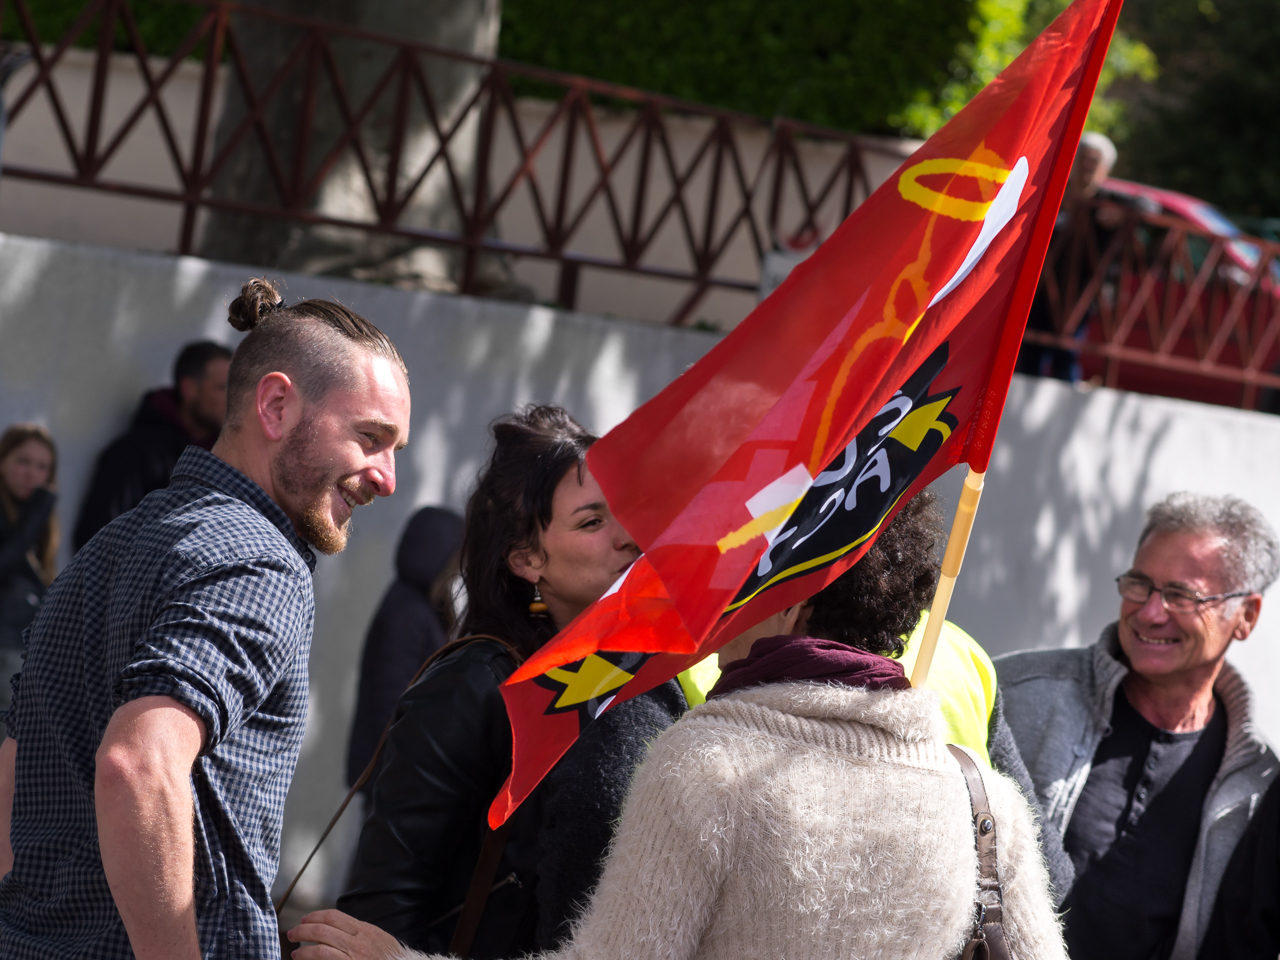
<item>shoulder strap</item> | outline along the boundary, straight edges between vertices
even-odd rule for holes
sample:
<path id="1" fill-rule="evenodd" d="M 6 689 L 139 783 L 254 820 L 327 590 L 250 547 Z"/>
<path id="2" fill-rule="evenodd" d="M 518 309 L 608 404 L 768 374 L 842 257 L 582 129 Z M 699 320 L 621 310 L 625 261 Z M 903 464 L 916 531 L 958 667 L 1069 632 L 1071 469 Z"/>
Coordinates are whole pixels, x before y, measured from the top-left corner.
<path id="1" fill-rule="evenodd" d="M 501 856 L 512 828 L 512 820 L 508 819 L 497 830 L 487 829 L 480 855 L 473 873 L 469 888 L 450 942 L 448 953 L 454 957 L 467 958 L 490 894 L 495 887 L 494 882 Z"/>
<path id="2" fill-rule="evenodd" d="M 1002 892 L 998 869 L 996 820 L 991 812 L 981 772 L 968 753 L 954 744 L 949 744 L 947 748 L 959 764 L 965 777 L 971 804 L 978 861 L 978 896 L 975 903 L 975 924 L 972 936 L 962 954 L 962 960 L 1008 960 L 1009 955 L 1002 924 Z"/>
<path id="3" fill-rule="evenodd" d="M 310 863 L 357 793 L 373 776 L 394 720 L 394 714 L 384 728 L 370 760 L 339 806 L 290 884 L 275 906 L 275 911 L 278 917 Z M 505 647 L 517 666 L 523 662 L 523 656 L 508 642 L 491 635 L 476 634 L 460 638 L 447 644 L 431 654 L 423 663 L 406 687 L 406 691 L 414 685 L 430 667 L 453 652 L 479 641 L 488 640 L 497 642 Z M 497 860 L 495 856 L 493 866 L 496 871 Z"/>

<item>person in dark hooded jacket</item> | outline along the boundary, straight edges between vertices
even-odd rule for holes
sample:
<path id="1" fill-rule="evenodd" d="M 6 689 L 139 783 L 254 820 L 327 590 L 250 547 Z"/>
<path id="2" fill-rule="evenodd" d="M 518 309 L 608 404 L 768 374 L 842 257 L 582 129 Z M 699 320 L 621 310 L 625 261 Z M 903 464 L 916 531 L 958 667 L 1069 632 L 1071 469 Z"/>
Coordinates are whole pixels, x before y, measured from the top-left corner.
<path id="1" fill-rule="evenodd" d="M 347 784 L 352 786 L 369 763 L 382 733 L 407 685 L 428 656 L 446 644 L 455 616 L 449 587 L 458 570 L 458 557 L 463 535 L 463 518 L 449 510 L 425 506 L 410 518 L 402 534 L 396 553 L 396 578 L 387 591 L 369 627 L 362 656 L 359 691 L 347 753 Z M 372 777 L 362 790 L 366 797 L 372 793 Z"/>
<path id="2" fill-rule="evenodd" d="M 106 447 L 97 460 L 72 536 L 73 550 L 78 551 L 106 524 L 136 506 L 148 493 L 168 486 L 174 465 L 189 444 L 212 450 L 226 416 L 226 383 L 232 352 L 224 346 L 209 340 L 186 345 L 175 360 L 173 386 L 152 390 L 143 397 L 129 430 Z"/>
<path id="3" fill-rule="evenodd" d="M 56 558 L 59 537 L 57 519 L 54 514 L 57 456 L 53 439 L 45 428 L 36 424 L 14 424 L 0 434 L 0 710 L 8 710 L 11 694 L 10 678 L 22 669 L 23 631 L 34 619 L 41 597 L 56 574 Z M 0 741 L 5 733 L 0 728 Z"/>

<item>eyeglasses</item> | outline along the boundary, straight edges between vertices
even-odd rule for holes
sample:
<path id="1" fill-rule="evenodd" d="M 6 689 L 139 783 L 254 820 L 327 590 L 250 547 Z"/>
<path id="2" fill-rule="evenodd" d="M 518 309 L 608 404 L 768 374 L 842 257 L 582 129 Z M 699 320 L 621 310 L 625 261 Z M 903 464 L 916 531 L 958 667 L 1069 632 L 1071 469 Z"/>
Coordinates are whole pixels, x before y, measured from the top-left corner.
<path id="1" fill-rule="evenodd" d="M 1188 613 L 1196 611 L 1200 605 L 1250 595 L 1252 591 L 1238 591 L 1203 597 L 1174 586 L 1159 588 L 1150 580 L 1144 577 L 1129 575 L 1120 575 L 1116 580 L 1119 594 L 1126 601 L 1145 605 L 1153 592 L 1159 592 L 1164 610 L 1177 613 Z"/>

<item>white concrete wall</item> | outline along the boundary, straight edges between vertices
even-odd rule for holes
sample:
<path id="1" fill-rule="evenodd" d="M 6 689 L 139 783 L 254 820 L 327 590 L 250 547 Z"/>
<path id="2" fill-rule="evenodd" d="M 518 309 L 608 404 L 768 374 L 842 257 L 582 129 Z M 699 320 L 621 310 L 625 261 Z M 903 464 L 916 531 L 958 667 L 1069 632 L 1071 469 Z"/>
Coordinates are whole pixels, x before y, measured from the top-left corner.
<path id="1" fill-rule="evenodd" d="M 706 334 L 473 299 L 423 294 L 320 278 L 288 277 L 288 297 L 336 296 L 381 324 L 403 350 L 413 378 L 413 439 L 399 461 L 399 493 L 362 511 L 346 553 L 321 560 L 316 578 L 317 614 L 312 672 L 312 718 L 287 812 L 283 875 L 295 868 L 343 794 L 341 779 L 360 645 L 373 610 L 390 579 L 393 545 L 406 516 L 423 503 L 461 506 L 484 453 L 486 423 L 523 400 L 559 400 L 596 431 L 609 428 L 700 356 L 715 340 Z M 1022 648 L 1089 644 L 1119 609 L 1112 579 L 1127 567 L 1145 508 L 1170 491 L 1232 492 L 1253 502 L 1280 528 L 1280 502 L 1273 492 L 1280 469 L 1280 417 L 1099 389 L 1085 394 L 1063 383 L 1015 378 L 951 617 L 996 653 Z M 165 381 L 172 357 L 183 342 L 203 335 L 233 342 L 224 311 L 247 272 L 239 267 L 0 235 L 0 426 L 19 419 L 39 419 L 51 427 L 61 446 L 62 519 L 71 524 L 93 456 L 126 423 L 142 390 Z M 1280 599 L 1274 595 L 1254 636 L 1231 655 L 1255 687 L 1262 729 L 1280 742 L 1280 702 L 1269 694 L 1280 675 Z M 356 823 L 348 818 L 300 891 L 302 903 L 323 901 L 340 882 L 342 857 Z M 938 484 L 953 504 L 962 473 L 956 470 Z"/>

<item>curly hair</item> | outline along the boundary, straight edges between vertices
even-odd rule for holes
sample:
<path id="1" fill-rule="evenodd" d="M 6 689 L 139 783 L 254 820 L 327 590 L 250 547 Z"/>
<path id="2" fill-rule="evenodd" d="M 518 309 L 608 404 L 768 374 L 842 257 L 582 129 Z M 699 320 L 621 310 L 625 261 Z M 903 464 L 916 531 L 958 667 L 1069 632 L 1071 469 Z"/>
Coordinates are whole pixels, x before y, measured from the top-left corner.
<path id="1" fill-rule="evenodd" d="M 927 489 L 918 494 L 902 508 L 859 561 L 810 600 L 806 634 L 835 641 L 863 650 L 896 658 L 905 650 L 905 639 L 917 626 L 922 612 L 933 600 L 941 568 L 940 549 L 944 541 L 943 518 L 935 495 Z"/>

